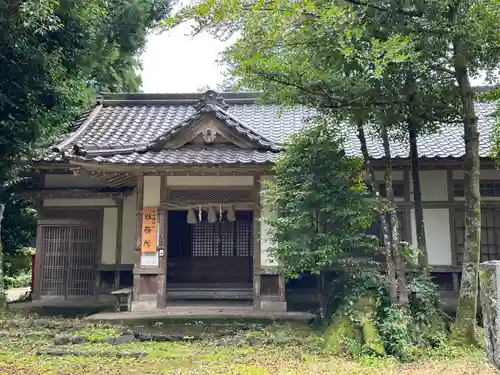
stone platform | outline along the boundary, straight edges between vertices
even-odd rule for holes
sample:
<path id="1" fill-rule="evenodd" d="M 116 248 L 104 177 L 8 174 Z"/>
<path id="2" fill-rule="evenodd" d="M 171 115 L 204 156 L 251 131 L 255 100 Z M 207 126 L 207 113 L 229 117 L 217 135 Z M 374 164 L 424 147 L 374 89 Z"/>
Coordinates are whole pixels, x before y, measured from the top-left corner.
<path id="1" fill-rule="evenodd" d="M 138 320 L 153 319 L 157 320 L 180 319 L 238 319 L 275 320 L 280 320 L 302 322 L 307 322 L 314 317 L 312 314 L 305 312 L 274 312 L 255 309 L 251 304 L 235 303 L 233 302 L 225 304 L 219 301 L 210 303 L 174 303 L 168 306 L 164 309 L 150 311 L 118 312 L 100 312 L 89 316 L 85 318 L 86 320 L 99 321 L 117 321 Z"/>

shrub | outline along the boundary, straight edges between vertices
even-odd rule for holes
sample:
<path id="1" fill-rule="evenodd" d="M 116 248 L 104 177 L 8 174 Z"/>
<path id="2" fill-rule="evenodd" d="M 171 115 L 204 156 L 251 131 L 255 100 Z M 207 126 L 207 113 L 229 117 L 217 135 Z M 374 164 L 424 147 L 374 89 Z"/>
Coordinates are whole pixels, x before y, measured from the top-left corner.
<path id="1" fill-rule="evenodd" d="M 7 289 L 14 288 L 19 288 L 30 287 L 31 285 L 31 272 L 27 272 L 29 273 L 23 273 L 13 277 L 9 276 L 6 276 L 4 280 L 5 280 L 5 285 Z"/>

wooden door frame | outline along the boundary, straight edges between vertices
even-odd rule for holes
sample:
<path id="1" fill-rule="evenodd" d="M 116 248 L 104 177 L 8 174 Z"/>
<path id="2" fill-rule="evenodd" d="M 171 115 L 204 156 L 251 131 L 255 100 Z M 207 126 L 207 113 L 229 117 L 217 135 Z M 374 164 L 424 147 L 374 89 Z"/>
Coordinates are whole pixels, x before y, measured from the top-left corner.
<path id="1" fill-rule="evenodd" d="M 35 286 L 33 292 L 33 299 L 37 300 L 41 298 L 41 284 L 42 268 L 45 257 L 45 250 L 43 244 L 44 240 L 43 233 L 43 228 L 50 227 L 95 227 L 97 230 L 97 241 L 95 262 L 94 281 L 99 280 L 99 272 L 98 267 L 102 253 L 103 221 L 103 217 L 104 207 L 81 207 L 41 207 L 37 224 L 36 250 L 35 261 Z M 78 212 L 83 212 L 87 213 L 93 211 L 91 220 L 82 219 Z M 95 282 L 94 285 L 94 296 L 98 296 L 99 291 Z M 47 212 L 57 217 L 48 217 L 44 217 Z M 57 218 L 59 212 L 63 213 L 60 218 Z M 67 218 L 69 211 L 71 214 L 71 219 Z M 67 291 L 64 296 L 67 301 Z"/>
<path id="2" fill-rule="evenodd" d="M 242 210 L 238 210 L 235 212 L 247 212 L 250 216 L 247 221 L 250 228 L 250 232 L 248 237 L 249 243 L 247 247 L 248 253 L 249 254 L 240 258 L 246 258 L 248 262 L 248 267 L 246 267 L 245 271 L 248 275 L 247 282 L 252 285 L 254 277 L 254 271 L 255 246 L 254 242 L 257 229 L 255 226 L 255 210 L 251 209 L 246 209 Z M 221 237 L 222 231 L 219 230 L 215 231 L 219 239 L 217 246 L 214 250 L 216 250 L 216 255 L 210 256 L 210 258 L 218 258 L 223 259 L 233 257 L 240 257 L 234 254 L 234 251 L 237 251 L 237 246 L 235 246 L 237 242 L 237 230 L 236 221 L 235 219 L 233 234 L 234 238 L 233 242 L 233 255 L 229 256 L 222 256 L 222 250 Z M 164 230 L 165 236 L 165 246 L 164 261 L 165 270 L 164 275 L 165 289 L 168 290 L 168 242 L 169 210 L 165 207 L 165 226 Z M 174 211 L 187 211 L 187 209 L 175 209 Z M 188 259 L 192 259 L 194 258 L 191 253 Z"/>

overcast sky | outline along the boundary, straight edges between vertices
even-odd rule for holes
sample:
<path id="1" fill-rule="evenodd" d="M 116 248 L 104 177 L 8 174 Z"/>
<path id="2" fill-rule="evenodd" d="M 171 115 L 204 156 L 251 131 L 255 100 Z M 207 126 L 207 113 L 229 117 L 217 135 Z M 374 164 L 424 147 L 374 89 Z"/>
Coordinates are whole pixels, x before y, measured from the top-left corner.
<path id="1" fill-rule="evenodd" d="M 143 91 L 149 93 L 166 93 L 195 92 L 200 88 L 208 85 L 214 88 L 222 79 L 223 68 L 217 65 L 216 60 L 219 52 L 223 50 L 226 44 L 219 41 L 207 34 L 192 37 L 187 35 L 190 30 L 189 25 L 184 24 L 171 31 L 150 36 L 147 45 L 145 52 L 142 57 L 143 69 L 142 73 L 143 85 Z"/>
<path id="2" fill-rule="evenodd" d="M 199 89 L 208 85 L 213 88 L 222 81 L 223 68 L 216 63 L 218 55 L 228 44 L 219 41 L 207 34 L 194 37 L 189 36 L 190 26 L 186 23 L 171 31 L 150 36 L 144 53 L 142 57 L 143 67 L 142 75 L 143 81 L 143 91 L 147 93 L 178 93 L 195 92 Z M 474 85 L 484 84 L 483 80 L 473 80 Z"/>

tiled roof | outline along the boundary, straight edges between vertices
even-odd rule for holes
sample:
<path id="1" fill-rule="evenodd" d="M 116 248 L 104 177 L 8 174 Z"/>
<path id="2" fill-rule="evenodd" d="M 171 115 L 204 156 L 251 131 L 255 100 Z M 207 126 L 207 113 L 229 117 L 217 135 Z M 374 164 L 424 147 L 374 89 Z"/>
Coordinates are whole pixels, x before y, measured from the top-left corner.
<path id="1" fill-rule="evenodd" d="M 460 158 L 464 156 L 465 152 L 465 145 L 463 135 L 463 126 L 459 124 L 451 125 L 442 126 L 439 132 L 431 135 L 420 136 L 417 141 L 419 156 L 423 158 Z M 479 144 L 479 156 L 486 158 L 491 156 L 492 150 L 491 138 L 496 121 L 495 112 L 498 104 L 492 102 L 476 102 L 475 107 L 478 118 Z M 379 159 L 384 157 L 384 152 L 382 143 L 378 137 L 371 137 L 367 139 L 369 154 L 375 159 Z M 391 154 L 393 158 L 409 158 L 409 146 L 408 142 L 391 142 Z M 352 133 L 346 143 L 346 153 L 349 155 L 360 155 L 360 142 L 356 135 Z"/>
<path id="2" fill-rule="evenodd" d="M 140 153 L 136 152 L 128 154 L 116 155 L 108 157 L 104 156 L 98 156 L 94 157 L 93 161 L 99 163 L 137 164 L 152 164 L 156 165 L 163 164 L 190 164 L 194 165 L 207 164 L 213 165 L 228 164 L 261 164 L 268 163 L 277 154 L 270 151 L 263 151 L 243 149 L 202 149 L 180 148 L 182 149 L 166 150 L 155 152 L 149 151 Z"/>
<path id="3" fill-rule="evenodd" d="M 221 94 L 223 98 L 207 93 L 200 103 L 200 98 L 204 94 L 154 94 L 112 95 L 103 97 L 102 101 L 80 126 L 56 147 L 56 151 L 49 153 L 43 161 L 64 161 L 63 154 L 72 158 L 75 148 L 81 152 L 78 158 L 99 163 L 152 164 L 219 164 L 250 163 L 254 164 L 270 162 L 287 135 L 301 128 L 307 118 L 314 114 L 314 110 L 301 106 L 286 108 L 271 104 L 263 104 L 256 102 L 257 94 Z M 221 120 L 257 145 L 256 150 L 234 149 L 215 150 L 203 149 L 190 149 L 160 150 L 154 147 L 175 134 L 181 128 L 195 121 L 207 112 L 213 112 Z M 420 137 L 418 141 L 419 155 L 424 158 L 461 158 L 464 154 L 463 127 L 450 125 L 443 127 L 439 133 Z M 480 155 L 487 158 L 491 151 L 490 138 L 495 120 L 492 115 L 496 107 L 495 103 L 487 102 L 476 102 L 476 109 L 479 120 L 480 146 Z M 359 141 L 354 131 L 346 135 L 346 152 L 350 155 L 360 155 Z M 368 137 L 368 148 L 371 156 L 376 159 L 384 157 L 381 141 L 376 137 Z M 394 158 L 409 158 L 409 149 L 406 143 L 392 142 L 391 153 Z"/>

